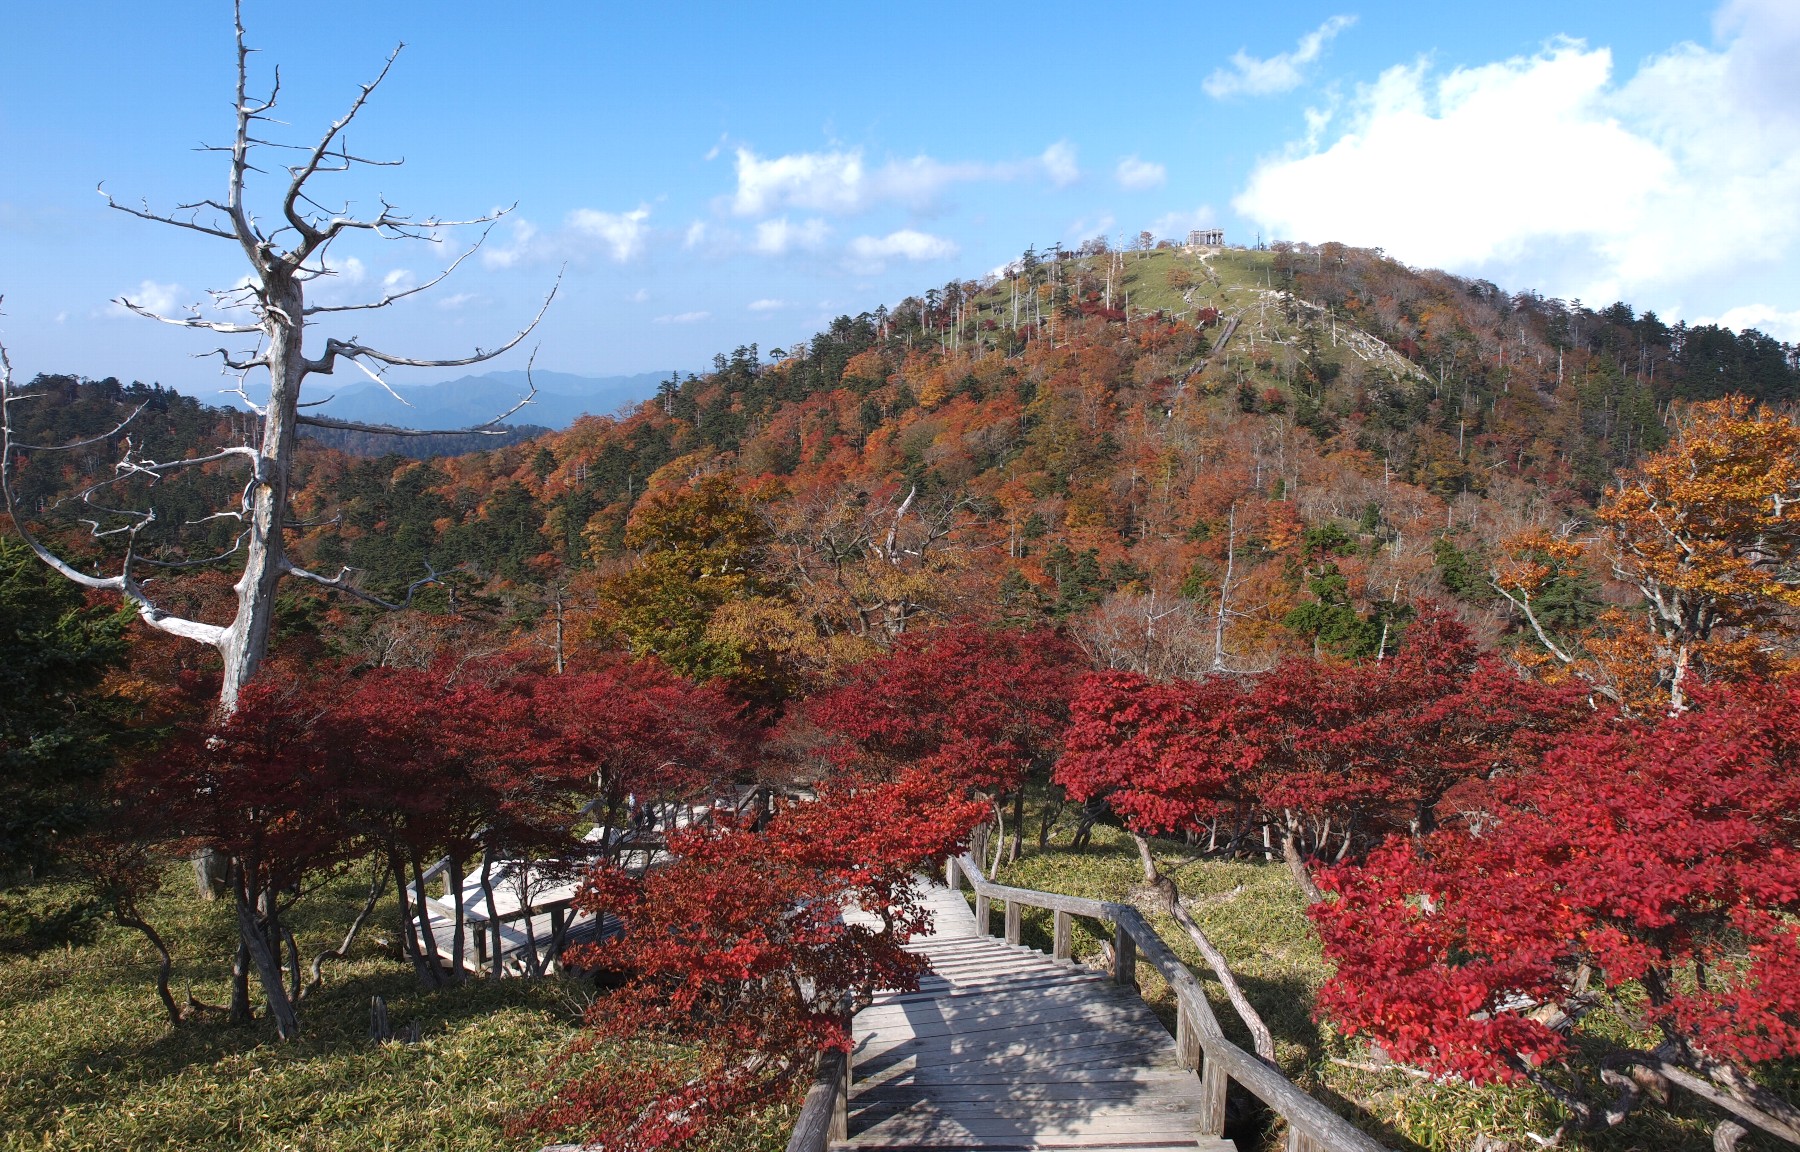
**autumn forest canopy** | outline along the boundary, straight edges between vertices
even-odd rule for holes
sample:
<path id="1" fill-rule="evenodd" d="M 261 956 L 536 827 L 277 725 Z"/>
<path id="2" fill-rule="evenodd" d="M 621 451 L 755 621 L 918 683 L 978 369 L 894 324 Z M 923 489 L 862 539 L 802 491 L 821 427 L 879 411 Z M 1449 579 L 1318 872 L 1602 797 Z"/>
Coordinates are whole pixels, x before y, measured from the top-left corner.
<path id="1" fill-rule="evenodd" d="M 904 941 L 924 923 L 917 878 L 972 842 L 992 876 L 1036 853 L 1097 854 L 1096 829 L 1125 847 L 1137 896 L 1204 936 L 1180 891 L 1206 868 L 1256 864 L 1282 873 L 1326 964 L 1304 1007 L 1344 1052 L 1430 1081 L 1536 1094 L 1572 1146 L 1661 1108 L 1800 1142 L 1800 679 L 1800 350 L 1763 336 L 1503 290 L 1337 244 L 1222 249 L 1144 235 L 1130 247 L 1026 252 L 999 275 L 942 285 L 780 349 L 736 348 L 627 413 L 462 454 L 364 456 L 301 438 L 274 509 L 255 510 L 242 454 L 266 442 L 267 420 L 141 384 L 44 375 L 9 386 L 5 466 L 16 524 L 1 541 L 0 865 L 15 886 L 72 883 L 80 897 L 0 923 L 7 951 L 40 951 L 85 916 L 135 933 L 160 958 L 145 997 L 177 1031 L 236 1025 L 295 1039 L 365 923 L 423 988 L 450 990 L 502 972 L 501 956 L 440 952 L 428 887 L 510 866 L 576 889 L 570 911 L 621 929 L 578 944 L 533 941 L 518 977 L 578 981 L 587 1021 L 507 1119 L 516 1139 L 608 1133 L 610 1148 L 702 1144 L 811 1078 L 811 1053 L 849 1042 L 840 1006 L 922 974 Z M 246 619 L 244 546 L 263 523 L 277 538 L 266 647 L 221 708 L 231 622 Z M 233 924 L 209 935 L 165 936 L 150 910 L 190 863 Z M 351 876 L 368 895 L 342 946 L 295 936 L 322 890 Z M 235 972 L 217 1013 L 170 983 L 176 962 L 209 949 Z M 852 899 L 882 926 L 839 918 Z M 60 556 L 85 590 L 32 552 Z"/>

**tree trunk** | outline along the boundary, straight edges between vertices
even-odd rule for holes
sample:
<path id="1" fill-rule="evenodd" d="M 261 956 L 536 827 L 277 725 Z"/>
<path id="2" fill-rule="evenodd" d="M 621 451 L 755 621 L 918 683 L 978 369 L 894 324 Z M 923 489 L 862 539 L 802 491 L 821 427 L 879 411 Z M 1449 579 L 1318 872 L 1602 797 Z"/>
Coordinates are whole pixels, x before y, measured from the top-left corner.
<path id="1" fill-rule="evenodd" d="M 388 866 L 395 882 L 397 893 L 399 942 L 404 956 L 410 961 L 421 984 L 431 986 L 430 972 L 424 960 L 418 937 L 405 866 L 396 852 L 389 856 Z"/>
<path id="2" fill-rule="evenodd" d="M 1015 793 L 1013 808 L 1013 831 L 1009 851 L 1008 863 L 1016 863 L 1021 855 L 1025 796 L 1024 789 L 1022 785 Z"/>
<path id="3" fill-rule="evenodd" d="M 451 979 L 459 982 L 464 976 L 465 941 L 464 936 L 466 921 L 462 895 L 463 861 L 453 856 L 448 866 L 449 872 L 446 881 L 446 891 L 454 890 L 453 937 L 451 964 Z"/>
<path id="4" fill-rule="evenodd" d="M 430 923 L 430 917 L 420 861 L 415 857 L 412 861 L 412 885 L 414 896 L 414 912 L 419 933 L 420 973 L 426 986 L 432 988 L 442 987 L 445 981 L 440 958 Z"/>
<path id="5" fill-rule="evenodd" d="M 988 870 L 990 880 L 996 879 L 1006 842 L 1004 811 L 1000 798 L 996 797 L 993 803 L 995 819 L 995 840 L 992 860 Z"/>
<path id="6" fill-rule="evenodd" d="M 247 948 L 250 961 L 254 965 L 263 988 L 269 1014 L 276 1028 L 278 1038 L 284 1041 L 295 1039 L 299 1032 L 299 1024 L 285 985 L 281 966 L 271 947 L 267 932 L 267 921 L 259 922 L 258 910 L 245 889 L 245 881 L 241 878 L 236 890 L 237 918 L 241 942 Z M 259 894 L 258 903 L 264 898 Z"/>
<path id="7" fill-rule="evenodd" d="M 491 948 L 489 959 L 491 975 L 497 978 L 503 975 L 502 951 L 503 941 L 499 928 L 496 902 L 492 885 L 493 846 L 489 844 L 483 847 L 481 883 L 488 920 L 483 929 L 491 936 Z"/>
<path id="8" fill-rule="evenodd" d="M 319 953 L 312 962 L 309 981 L 301 993 L 315 989 L 322 984 L 322 965 L 327 958 L 344 959 L 357 935 L 378 904 L 380 896 L 384 892 L 388 878 L 385 869 L 378 864 L 374 871 L 368 895 L 362 908 L 353 921 L 340 944 L 334 949 L 328 949 Z"/>
<path id="9" fill-rule="evenodd" d="M 215 901 L 225 893 L 229 880 L 229 861 L 222 853 L 210 848 L 203 848 L 196 851 L 191 858 L 194 869 L 197 893 L 202 900 Z"/>
<path id="10" fill-rule="evenodd" d="M 1323 900 L 1322 893 L 1310 875 L 1297 843 L 1297 833 L 1291 825 L 1283 837 L 1282 849 L 1285 860 L 1292 876 L 1308 904 L 1317 904 Z"/>
<path id="11" fill-rule="evenodd" d="M 1041 850 L 1048 847 L 1051 831 L 1063 808 L 1065 802 L 1052 797 L 1046 799 L 1042 810 L 1038 840 L 1038 845 Z"/>
<path id="12" fill-rule="evenodd" d="M 169 984 L 172 968 L 172 958 L 166 944 L 157 932 L 134 912 L 121 911 L 115 914 L 116 921 L 122 926 L 135 929 L 143 934 L 158 954 L 159 966 L 156 981 L 156 991 L 172 1024 L 179 1025 L 183 1019 L 170 991 Z"/>
<path id="13" fill-rule="evenodd" d="M 249 1001 L 248 988 L 250 961 L 249 947 L 240 936 L 232 968 L 232 989 L 228 1020 L 235 1024 L 248 1024 L 254 1020 Z"/>
<path id="14" fill-rule="evenodd" d="M 1192 918 L 1182 903 L 1172 880 L 1165 880 L 1170 894 L 1170 914 L 1184 929 L 1220 982 L 1223 989 L 1250 1033 L 1257 1056 L 1273 1064 L 1275 1054 L 1272 1037 L 1266 1024 L 1250 1003 L 1223 956 Z"/>
<path id="15" fill-rule="evenodd" d="M 1144 884 L 1151 886 L 1161 885 L 1163 880 L 1146 838 L 1134 833 L 1132 837 L 1137 849 L 1144 876 Z"/>
<path id="16" fill-rule="evenodd" d="M 235 586 L 237 612 L 218 643 L 224 666 L 219 706 L 226 715 L 234 711 L 241 690 L 254 676 L 265 658 L 275 607 L 277 586 L 286 572 L 284 533 L 290 471 L 296 442 L 298 400 L 305 369 L 303 345 L 304 294 L 302 284 L 285 266 L 266 270 L 263 279 L 264 327 L 271 393 L 265 411 L 257 471 L 246 498 L 249 509 L 244 569 Z"/>

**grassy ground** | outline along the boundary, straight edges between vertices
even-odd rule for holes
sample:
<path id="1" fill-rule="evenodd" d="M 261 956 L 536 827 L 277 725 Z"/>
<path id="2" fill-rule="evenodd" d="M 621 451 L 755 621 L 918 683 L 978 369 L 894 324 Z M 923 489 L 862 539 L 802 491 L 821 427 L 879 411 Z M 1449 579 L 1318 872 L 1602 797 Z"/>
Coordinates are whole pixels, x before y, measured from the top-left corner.
<path id="1" fill-rule="evenodd" d="M 1537 1149 L 1529 1134 L 1549 1135 L 1564 1117 L 1552 1101 L 1531 1088 L 1425 1082 L 1398 1071 L 1367 1072 L 1333 1062 L 1367 1063 L 1367 1052 L 1312 1019 L 1312 998 L 1329 971 L 1286 865 L 1201 860 L 1177 842 L 1154 842 L 1159 863 L 1178 883 L 1194 917 L 1229 960 L 1241 984 L 1277 1039 L 1277 1059 L 1288 1076 L 1396 1149 L 1464 1152 L 1486 1137 L 1491 1152 Z M 1066 848 L 1075 814 L 1069 809 L 1057 825 L 1048 850 L 1035 849 L 1036 814 L 1030 818 L 1026 850 L 1019 862 L 1002 869 L 999 879 L 1009 884 L 1125 902 L 1142 875 L 1132 842 L 1116 828 L 1096 827 L 1092 847 L 1078 852 Z M 1667 1108 L 1647 1107 L 1607 1134 L 1566 1139 L 1561 1147 L 1609 1152 L 1704 1152 L 1712 1147 L 1710 1131 L 1718 1116 L 1681 1094 Z M 1248 1049 L 1248 1037 L 1219 987 L 1177 924 L 1165 916 L 1152 917 L 1162 936 L 1200 978 L 1227 1034 Z M 1144 996 L 1172 1027 L 1174 1004 L 1171 990 L 1151 968 L 1141 963 L 1137 971 Z M 1075 955 L 1097 959 L 1108 937 L 1100 924 L 1076 920 Z M 1024 913 L 1024 943 L 1050 949 L 1050 913 L 1032 910 Z M 1738 1146 L 1743 1150 L 1785 1147 L 1751 1137 Z M 1626 1022 L 1589 1019 L 1590 1027 L 1627 1029 Z M 1272 1129 L 1263 1136 L 1275 1148 L 1281 1133 Z"/>
<path id="2" fill-rule="evenodd" d="M 0 1150 L 253 1150 L 257 1152 L 376 1149 L 487 1152 L 540 1147 L 545 1139 L 507 1137 L 505 1120 L 529 1104 L 546 1059 L 568 1041 L 583 1003 L 580 987 L 557 980 L 480 982 L 427 994 L 384 946 L 391 914 L 366 931 L 348 960 L 327 967 L 326 987 L 302 1004 L 302 1039 L 283 1046 L 264 1022 L 240 1027 L 209 1017 L 170 1027 L 153 994 L 153 954 L 137 934 L 104 925 L 89 943 L 0 958 Z M 184 870 L 177 869 L 147 911 L 176 949 L 175 995 L 223 1004 L 234 937 L 228 909 L 193 899 Z M 296 923 L 304 956 L 329 945 L 361 904 L 361 879 L 352 877 L 332 883 L 302 905 Z M 730 1147 L 748 1152 L 777 1147 L 791 1124 L 791 1110 L 783 1103 L 726 1138 Z M 374 1044 L 367 1037 L 370 996 L 383 995 L 396 1026 L 418 1019 L 423 1039 L 418 1045 Z M 72 899 L 69 890 L 49 886 L 7 899 L 13 905 L 32 897 L 51 907 Z"/>

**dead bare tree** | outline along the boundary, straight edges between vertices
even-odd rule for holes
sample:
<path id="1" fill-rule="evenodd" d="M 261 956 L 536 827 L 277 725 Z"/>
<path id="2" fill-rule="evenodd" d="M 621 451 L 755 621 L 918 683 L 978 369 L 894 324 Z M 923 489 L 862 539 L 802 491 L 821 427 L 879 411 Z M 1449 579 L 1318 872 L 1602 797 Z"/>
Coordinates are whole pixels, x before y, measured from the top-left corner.
<path id="1" fill-rule="evenodd" d="M 158 606 L 138 572 L 151 561 L 137 552 L 138 535 L 155 520 L 154 510 L 103 509 L 112 527 L 90 520 L 95 535 L 122 538 L 125 548 L 113 575 L 90 574 L 43 544 L 20 513 L 10 477 L 16 451 L 59 448 L 16 444 L 11 405 L 24 398 L 13 389 L 10 364 L 0 346 L 0 495 L 21 538 L 45 564 L 83 588 L 117 593 L 151 628 L 212 646 L 224 663 L 218 708 L 228 715 L 266 657 L 278 585 L 290 576 L 390 607 L 399 607 L 357 588 L 347 567 L 333 577 L 307 571 L 286 555 L 283 533 L 290 526 L 289 487 L 299 426 L 391 432 L 307 411 L 326 402 L 300 400 L 307 379 L 333 374 L 340 364 L 350 364 L 387 389 L 382 373 L 393 367 L 460 367 L 488 361 L 518 346 L 534 330 L 557 293 L 554 285 L 531 321 L 499 346 L 448 359 L 416 358 L 383 351 L 355 337 L 328 336 L 313 356 L 306 351 L 306 331 L 327 316 L 384 309 L 440 283 L 480 246 L 480 239 L 426 282 L 355 304 L 306 303 L 308 284 L 333 274 L 327 258 L 334 243 L 348 235 L 441 243 L 446 229 L 491 226 L 505 210 L 462 220 L 411 217 L 381 199 L 379 212 L 368 216 L 326 209 L 309 187 L 318 177 L 399 163 L 355 155 L 345 140 L 345 132 L 389 73 L 401 47 L 389 55 L 374 80 L 361 86 L 347 111 L 311 146 L 285 145 L 263 137 L 281 88 L 277 70 L 266 98 L 250 97 L 246 37 L 240 4 L 233 5 L 237 72 L 231 144 L 205 148 L 228 155 L 225 199 L 202 198 L 164 212 L 119 203 L 101 189 L 109 206 L 130 215 L 237 245 L 251 269 L 241 286 L 212 292 L 210 307 L 193 306 L 183 315 L 163 315 L 125 297 L 118 304 L 151 320 L 208 333 L 249 338 L 249 350 L 215 349 L 225 372 L 237 378 L 236 392 L 259 418 L 260 436 L 255 443 L 230 445 L 188 459 L 149 460 L 129 441 L 113 477 L 81 494 L 90 505 L 95 491 L 124 477 L 155 479 L 186 468 L 240 464 L 247 474 L 238 507 L 211 515 L 234 519 L 243 527 L 229 553 L 191 563 L 219 563 L 241 552 L 243 568 L 234 586 L 235 610 L 227 623 L 213 623 L 175 615 Z M 297 1019 L 262 930 L 263 898 L 234 866 L 242 946 L 258 963 L 271 1013 L 284 1039 L 297 1033 Z M 267 224 L 249 206 L 250 181 L 266 167 L 284 169 L 287 177 Z M 266 404 L 254 404 L 243 386 L 249 372 L 266 369 L 270 388 Z M 475 428 L 425 431 L 500 434 L 499 423 L 533 399 L 533 386 L 514 408 Z M 289 150 L 296 162 L 282 165 L 267 159 Z M 429 571 L 407 593 L 435 580 Z"/>
<path id="2" fill-rule="evenodd" d="M 227 446 L 199 457 L 168 461 L 144 460 L 129 449 L 116 468 L 117 474 L 156 477 L 184 468 L 240 461 L 248 474 L 239 508 L 214 514 L 237 519 L 245 527 L 237 542 L 244 559 L 232 619 L 223 625 L 179 617 L 159 609 L 137 573 L 136 535 L 154 519 L 149 512 L 126 516 L 124 553 L 115 574 L 100 577 L 80 570 L 38 540 L 18 513 L 9 478 L 15 445 L 10 418 L 0 422 L 5 439 L 0 456 L 0 493 L 20 534 L 43 562 L 82 587 L 115 592 L 153 628 L 215 647 L 224 664 L 219 706 L 228 712 L 265 657 L 278 584 L 289 575 L 374 601 L 353 584 L 348 568 L 330 577 L 298 567 L 283 549 L 290 474 L 299 426 L 391 432 L 307 411 L 300 397 L 307 378 L 332 374 L 342 362 L 352 365 L 386 388 L 382 372 L 393 367 L 458 367 L 488 361 L 516 347 L 534 330 L 555 295 L 554 286 L 531 321 L 500 346 L 453 358 L 427 359 L 392 354 L 355 338 L 326 337 L 316 356 L 306 354 L 305 331 L 325 315 L 380 310 L 440 283 L 480 245 L 479 239 L 432 279 L 358 304 L 307 304 L 308 283 L 333 273 L 326 260 L 332 244 L 350 233 L 441 243 L 444 229 L 491 225 L 503 212 L 461 220 L 409 217 L 384 201 L 372 217 L 324 209 L 308 184 L 323 175 L 397 163 L 352 154 L 343 135 L 388 74 L 401 48 L 396 48 L 373 81 L 362 86 L 347 111 L 289 166 L 272 229 L 249 208 L 249 181 L 265 152 L 291 148 L 258 135 L 275 107 L 281 81 L 278 70 L 266 100 L 248 95 L 248 48 L 240 5 L 234 10 L 237 70 L 234 131 L 231 144 L 206 148 L 229 154 L 226 197 L 199 199 L 164 213 L 107 200 L 109 206 L 133 216 L 236 244 L 249 262 L 250 274 L 243 286 L 211 292 L 211 308 L 191 307 L 185 315 L 163 316 L 125 297 L 118 304 L 151 320 L 209 333 L 255 338 L 250 351 L 214 350 L 226 371 L 239 377 L 236 391 L 260 418 L 259 443 Z M 242 385 L 246 374 L 266 369 L 270 390 L 266 404 L 252 404 Z M 500 434 L 499 423 L 532 400 L 533 389 L 514 408 L 475 428 L 422 431 Z M 8 365 L 0 370 L 0 413 L 16 400 Z"/>

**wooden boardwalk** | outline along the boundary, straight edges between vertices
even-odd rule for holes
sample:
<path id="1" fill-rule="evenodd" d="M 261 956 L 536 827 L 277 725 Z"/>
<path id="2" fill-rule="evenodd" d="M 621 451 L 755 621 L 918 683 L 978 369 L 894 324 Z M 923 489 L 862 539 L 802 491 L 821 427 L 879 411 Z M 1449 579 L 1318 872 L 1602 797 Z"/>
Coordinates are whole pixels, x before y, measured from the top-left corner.
<path id="1" fill-rule="evenodd" d="M 855 1017 L 847 1140 L 833 1145 L 840 1149 L 1114 1149 L 1199 1149 L 1203 1152 L 1236 1152 L 1229 1141 L 1196 1135 L 1202 1097 L 1200 1077 L 1181 1066 L 1174 1039 L 1133 988 L 1114 983 L 1108 973 L 1074 965 L 978 932 L 974 917 L 963 895 L 937 885 L 926 890 L 936 929 L 910 946 L 930 958 L 933 968 L 917 993 L 884 993 Z"/>

